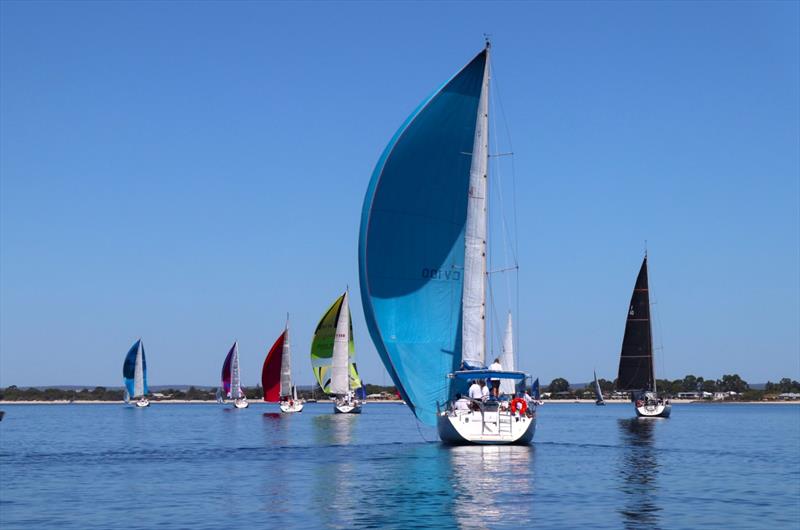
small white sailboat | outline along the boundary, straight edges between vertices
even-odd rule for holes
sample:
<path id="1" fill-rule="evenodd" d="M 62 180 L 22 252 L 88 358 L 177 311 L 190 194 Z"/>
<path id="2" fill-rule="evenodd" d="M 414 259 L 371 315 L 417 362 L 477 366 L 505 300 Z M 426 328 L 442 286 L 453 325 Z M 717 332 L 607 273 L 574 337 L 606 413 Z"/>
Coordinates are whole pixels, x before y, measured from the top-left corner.
<path id="1" fill-rule="evenodd" d="M 374 170 L 364 202 L 359 243 L 359 268 L 364 315 L 375 346 L 398 391 L 420 421 L 437 426 L 441 440 L 447 443 L 504 444 L 529 444 L 535 432 L 535 404 L 517 396 L 511 402 L 494 399 L 474 400 L 458 397 L 467 390 L 469 380 L 498 379 L 509 397 L 514 397 L 514 388 L 529 376 L 513 369 L 513 361 L 501 362 L 502 371 L 486 369 L 486 328 L 488 225 L 490 44 L 409 116 L 384 150 Z M 503 358 L 513 357 L 511 322 L 509 317 Z"/>
<path id="2" fill-rule="evenodd" d="M 349 308 L 349 291 L 345 291 L 326 312 L 318 324 L 312 341 L 311 352 L 312 367 L 315 376 L 322 390 L 333 398 L 335 413 L 361 413 L 364 402 L 361 390 L 362 384 L 354 360 L 355 352 L 351 318 Z"/>
<path id="3" fill-rule="evenodd" d="M 240 370 L 238 347 L 238 342 L 234 342 L 226 357 L 222 368 L 221 381 L 222 383 L 217 392 L 217 402 L 224 403 L 226 398 L 233 400 L 233 404 L 234 408 L 241 409 L 247 408 L 249 404 L 241 387 Z"/>
<path id="4" fill-rule="evenodd" d="M 298 398 L 296 386 L 292 386 L 292 393 L 291 397 L 288 401 L 284 401 L 280 403 L 280 408 L 282 412 L 287 413 L 302 412 L 304 407 L 305 401 L 299 398 Z"/>
<path id="5" fill-rule="evenodd" d="M 141 408 L 148 407 L 150 403 L 146 396 L 149 392 L 147 381 L 147 370 L 145 353 L 142 340 L 138 339 L 127 353 L 123 366 L 123 376 L 125 389 L 124 400 L 126 404 L 133 403 L 136 407 Z"/>
<path id="6" fill-rule="evenodd" d="M 647 264 L 647 255 L 645 254 L 634 288 L 629 307 L 620 358 L 617 386 L 619 390 L 631 392 L 631 399 L 634 403 L 637 417 L 669 417 L 671 413 L 671 402 L 667 399 L 658 397 L 656 385 L 655 366 L 653 359 L 652 332 L 650 316 L 649 288 Z"/>
<path id="7" fill-rule="evenodd" d="M 291 351 L 289 337 L 289 321 L 288 316 L 284 332 L 278 338 L 268 353 L 262 368 L 262 387 L 264 391 L 264 402 L 279 403 L 280 410 L 284 413 L 302 412 L 305 403 L 297 397 L 296 387 L 292 383 L 291 358 Z"/>
<path id="8" fill-rule="evenodd" d="M 596 375 L 596 371 L 594 371 L 594 388 L 596 399 L 596 406 L 604 406 L 605 404 L 603 393 Z"/>

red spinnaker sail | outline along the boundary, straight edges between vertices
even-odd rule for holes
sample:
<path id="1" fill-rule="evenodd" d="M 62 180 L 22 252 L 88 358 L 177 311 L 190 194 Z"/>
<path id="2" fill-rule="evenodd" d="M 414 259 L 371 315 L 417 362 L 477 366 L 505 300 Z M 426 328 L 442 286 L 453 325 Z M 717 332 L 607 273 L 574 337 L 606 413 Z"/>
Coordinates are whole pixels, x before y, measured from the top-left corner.
<path id="1" fill-rule="evenodd" d="M 283 348 L 285 336 L 285 331 L 278 338 L 270 350 L 265 360 L 262 370 L 262 385 L 264 392 L 264 401 L 269 402 L 276 402 L 280 401 L 280 380 Z M 289 388 L 286 393 L 290 392 Z"/>

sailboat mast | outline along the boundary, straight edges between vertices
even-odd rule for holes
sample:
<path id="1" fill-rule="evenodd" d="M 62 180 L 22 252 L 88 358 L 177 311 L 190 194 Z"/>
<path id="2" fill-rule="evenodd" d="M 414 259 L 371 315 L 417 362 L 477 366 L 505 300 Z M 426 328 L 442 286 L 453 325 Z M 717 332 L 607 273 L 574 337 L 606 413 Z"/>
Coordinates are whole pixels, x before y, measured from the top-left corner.
<path id="1" fill-rule="evenodd" d="M 486 333 L 486 317 L 487 228 L 488 135 L 489 89 L 489 55 L 490 45 L 487 41 L 482 87 L 478 106 L 476 126 L 471 161 L 467 212 L 465 234 L 465 250 L 464 277 L 462 297 L 462 360 L 468 364 L 481 366 L 485 365 Z"/>

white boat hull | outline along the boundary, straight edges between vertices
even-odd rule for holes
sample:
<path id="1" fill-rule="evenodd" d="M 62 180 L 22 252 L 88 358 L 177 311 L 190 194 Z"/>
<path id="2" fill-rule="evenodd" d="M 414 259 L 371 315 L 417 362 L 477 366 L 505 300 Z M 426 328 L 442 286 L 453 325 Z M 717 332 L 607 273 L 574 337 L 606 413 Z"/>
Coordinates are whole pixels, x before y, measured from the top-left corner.
<path id="1" fill-rule="evenodd" d="M 671 405 L 668 401 L 663 403 L 645 404 L 639 406 L 635 406 L 637 415 L 639 417 L 654 417 L 669 418 L 671 411 Z"/>
<path id="2" fill-rule="evenodd" d="M 467 444 L 498 445 L 517 444 L 523 445 L 531 443 L 535 432 L 535 425 L 536 421 L 535 412 L 532 416 L 512 414 L 508 411 L 483 412 L 483 417 L 480 411 L 464 411 L 452 412 L 448 411 L 439 414 L 437 421 L 438 433 L 443 443 L 456 445 Z"/>
<path id="3" fill-rule="evenodd" d="M 135 402 L 135 406 L 138 408 L 142 408 L 149 407 L 150 403 L 147 399 L 143 398 Z"/>
<path id="4" fill-rule="evenodd" d="M 287 402 L 280 402 L 279 406 L 282 413 L 292 413 L 301 412 L 304 407 L 304 402 L 297 400 L 299 401 Z"/>
<path id="5" fill-rule="evenodd" d="M 233 402 L 233 404 L 234 408 L 239 409 L 244 409 L 248 407 L 249 403 L 244 399 L 238 399 Z"/>
<path id="6" fill-rule="evenodd" d="M 334 402 L 334 413 L 351 414 L 360 414 L 362 411 L 362 404 L 359 402 L 342 403 L 338 403 Z"/>

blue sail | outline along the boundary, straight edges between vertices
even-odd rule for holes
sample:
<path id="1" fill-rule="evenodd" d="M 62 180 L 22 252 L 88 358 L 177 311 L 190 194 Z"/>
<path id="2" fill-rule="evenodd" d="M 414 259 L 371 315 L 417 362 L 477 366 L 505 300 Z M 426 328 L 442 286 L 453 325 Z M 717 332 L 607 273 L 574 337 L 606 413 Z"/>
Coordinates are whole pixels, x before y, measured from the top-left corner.
<path id="1" fill-rule="evenodd" d="M 483 51 L 414 111 L 395 134 L 381 156 L 372 175 L 363 205 L 359 243 L 359 268 L 362 303 L 371 338 L 400 394 L 420 420 L 435 425 L 437 408 L 449 399 L 452 381 L 446 376 L 461 365 L 461 298 L 463 286 L 464 240 L 470 169 L 478 106 L 487 54 Z"/>
<path id="2" fill-rule="evenodd" d="M 138 397 L 148 393 L 146 369 L 146 361 L 144 349 L 141 339 L 135 342 L 126 355 L 123 367 L 123 380 L 130 397 Z M 142 353 L 141 359 L 142 365 L 142 392 L 137 395 L 136 390 L 136 359 L 140 346 Z"/>
<path id="3" fill-rule="evenodd" d="M 531 393 L 531 397 L 536 400 L 541 400 L 539 379 L 537 378 L 534 382 L 532 386 Z"/>

